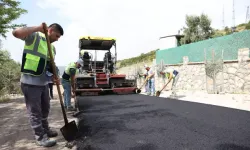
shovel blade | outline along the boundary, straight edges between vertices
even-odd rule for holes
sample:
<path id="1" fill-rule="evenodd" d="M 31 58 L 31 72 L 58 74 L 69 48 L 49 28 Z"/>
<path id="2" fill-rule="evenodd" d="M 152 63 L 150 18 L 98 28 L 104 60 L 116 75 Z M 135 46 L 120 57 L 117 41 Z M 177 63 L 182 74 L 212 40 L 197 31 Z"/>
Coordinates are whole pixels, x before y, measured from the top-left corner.
<path id="1" fill-rule="evenodd" d="M 61 128 L 60 130 L 66 141 L 70 142 L 76 139 L 77 134 L 78 132 L 78 128 L 75 122 L 76 121 L 72 121 L 70 122 Z"/>
<path id="2" fill-rule="evenodd" d="M 157 97 L 159 97 L 161 92 L 159 91 L 157 91 L 156 94 Z"/>

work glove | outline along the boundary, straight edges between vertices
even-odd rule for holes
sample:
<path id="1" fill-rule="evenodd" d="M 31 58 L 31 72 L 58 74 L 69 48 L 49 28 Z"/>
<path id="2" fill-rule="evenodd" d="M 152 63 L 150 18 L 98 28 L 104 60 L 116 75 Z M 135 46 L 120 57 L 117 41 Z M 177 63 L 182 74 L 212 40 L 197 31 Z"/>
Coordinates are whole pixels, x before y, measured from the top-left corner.
<path id="1" fill-rule="evenodd" d="M 60 78 L 54 78 L 54 83 L 55 83 L 59 85 L 60 85 L 60 81 L 61 83 Z"/>

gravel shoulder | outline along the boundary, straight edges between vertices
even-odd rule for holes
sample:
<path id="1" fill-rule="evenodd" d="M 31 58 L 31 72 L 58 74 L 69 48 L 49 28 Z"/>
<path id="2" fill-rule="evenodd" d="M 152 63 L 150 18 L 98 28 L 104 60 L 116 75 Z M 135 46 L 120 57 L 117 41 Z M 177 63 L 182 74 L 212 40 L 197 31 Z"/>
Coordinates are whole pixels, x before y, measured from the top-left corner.
<path id="1" fill-rule="evenodd" d="M 18 97 L 20 98 L 16 98 L 4 103 L 0 103 L 0 149 L 3 150 L 35 150 L 33 149 L 39 150 L 48 149 L 48 148 L 43 148 L 39 147 L 34 143 L 34 139 L 31 128 L 30 127 L 24 99 L 23 97 Z M 49 122 L 51 127 L 55 129 L 56 129 L 59 134 L 55 139 L 57 139 L 57 144 L 55 147 L 49 148 L 49 149 L 54 150 L 59 150 L 57 149 L 66 150 L 69 148 L 65 147 L 66 143 L 66 142 L 62 135 L 60 131 L 60 128 L 64 126 L 64 122 L 60 104 L 57 93 L 56 86 L 54 86 L 54 90 L 55 98 L 54 100 L 51 100 L 51 110 L 49 118 Z M 78 121 L 70 115 L 72 114 L 68 114 L 68 117 L 69 121 L 74 120 Z M 75 147 L 71 148 L 75 150 Z"/>

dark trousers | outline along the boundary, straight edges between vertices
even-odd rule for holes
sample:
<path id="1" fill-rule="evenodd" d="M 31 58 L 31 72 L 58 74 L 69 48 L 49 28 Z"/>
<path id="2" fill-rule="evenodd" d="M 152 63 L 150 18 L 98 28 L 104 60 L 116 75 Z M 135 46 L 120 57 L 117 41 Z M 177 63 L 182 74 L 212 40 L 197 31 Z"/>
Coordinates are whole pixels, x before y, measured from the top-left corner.
<path id="1" fill-rule="evenodd" d="M 35 135 L 36 139 L 45 134 L 49 129 L 48 121 L 48 117 L 50 109 L 50 102 L 48 85 L 42 86 L 38 86 L 23 84 L 23 82 L 21 85 L 21 89 L 24 95 L 26 106 L 29 117 L 29 119 L 31 127 L 32 128 Z"/>
<path id="2" fill-rule="evenodd" d="M 53 87 L 54 83 L 49 83 L 49 84 L 50 97 L 53 99 Z"/>

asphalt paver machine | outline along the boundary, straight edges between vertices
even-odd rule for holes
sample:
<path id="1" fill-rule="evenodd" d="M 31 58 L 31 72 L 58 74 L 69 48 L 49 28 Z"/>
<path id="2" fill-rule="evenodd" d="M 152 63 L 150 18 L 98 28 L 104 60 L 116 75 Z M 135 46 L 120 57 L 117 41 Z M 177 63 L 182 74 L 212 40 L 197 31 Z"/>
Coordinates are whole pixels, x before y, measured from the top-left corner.
<path id="1" fill-rule="evenodd" d="M 116 71 L 117 56 L 116 45 L 116 39 L 112 38 L 102 37 L 84 36 L 79 39 L 79 58 L 83 59 L 84 64 L 82 68 L 80 68 L 79 72 L 76 76 L 75 84 L 76 88 L 75 93 L 78 98 L 82 96 L 96 96 L 106 94 L 132 94 L 136 93 L 137 85 L 136 78 L 132 79 L 127 78 L 126 74 L 117 74 Z M 102 60 L 97 60 L 97 56 L 99 51 L 104 51 L 105 53 Z M 113 55 L 111 52 L 112 46 L 116 52 Z M 93 58 L 94 54 L 96 56 Z"/>

